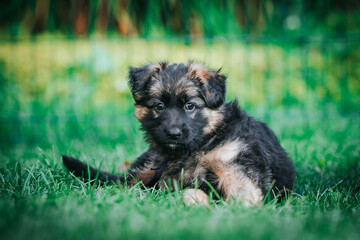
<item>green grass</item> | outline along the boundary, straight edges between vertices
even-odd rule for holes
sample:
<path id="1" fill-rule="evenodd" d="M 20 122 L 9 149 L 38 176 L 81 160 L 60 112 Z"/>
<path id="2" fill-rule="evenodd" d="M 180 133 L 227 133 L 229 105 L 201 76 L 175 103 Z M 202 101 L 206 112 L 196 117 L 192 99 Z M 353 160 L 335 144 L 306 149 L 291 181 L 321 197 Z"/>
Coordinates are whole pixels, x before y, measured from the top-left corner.
<path id="1" fill-rule="evenodd" d="M 176 41 L 145 41 L 137 39 L 106 39 L 102 38 L 69 40 L 47 36 L 0 43 L 0 239 L 186 239 L 190 238 L 215 239 L 360 239 L 360 118 L 359 111 L 360 93 L 359 48 L 357 42 L 348 42 L 272 43 L 262 44 L 214 41 L 214 43 L 198 42 L 186 45 Z M 223 72 L 228 75 L 228 98 L 238 97 L 240 104 L 254 116 L 270 125 L 296 165 L 297 173 L 293 196 L 283 204 L 268 203 L 262 207 L 244 207 L 234 202 L 212 202 L 210 207 L 185 207 L 181 199 L 181 190 L 169 193 L 152 189 L 128 188 L 109 186 L 102 188 L 85 184 L 72 177 L 62 166 L 60 154 L 65 153 L 111 172 L 126 161 L 134 161 L 147 147 L 136 119 L 132 116 L 133 108 L 126 81 L 127 66 L 165 59 L 174 62 L 185 62 L 189 59 L 199 59 L 216 68 L 223 66 Z"/>
<path id="2" fill-rule="evenodd" d="M 181 190 L 172 193 L 150 189 L 141 190 L 139 186 L 131 188 L 120 188 L 115 186 L 99 187 L 87 185 L 70 176 L 61 164 L 60 153 L 70 154 L 108 171 L 116 172 L 116 167 L 126 160 L 133 161 L 146 147 L 142 135 L 137 129 L 138 125 L 133 117 L 128 116 L 108 119 L 101 117 L 90 119 L 62 119 L 58 121 L 26 119 L 16 121 L 5 126 L 12 134 L 16 134 L 17 144 L 6 147 L 6 141 L 2 138 L 0 176 L 0 238 L 5 239 L 180 239 L 196 238 L 211 239 L 245 238 L 250 239 L 359 239 L 360 215 L 360 166 L 359 161 L 360 139 L 359 118 L 358 114 L 344 116 L 335 113 L 324 115 L 306 115 L 295 112 L 277 112 L 267 116 L 266 121 L 275 131 L 294 162 L 298 171 L 293 194 L 287 202 L 282 204 L 269 203 L 261 207 L 244 207 L 232 202 L 212 202 L 211 207 L 185 207 L 181 199 Z"/>

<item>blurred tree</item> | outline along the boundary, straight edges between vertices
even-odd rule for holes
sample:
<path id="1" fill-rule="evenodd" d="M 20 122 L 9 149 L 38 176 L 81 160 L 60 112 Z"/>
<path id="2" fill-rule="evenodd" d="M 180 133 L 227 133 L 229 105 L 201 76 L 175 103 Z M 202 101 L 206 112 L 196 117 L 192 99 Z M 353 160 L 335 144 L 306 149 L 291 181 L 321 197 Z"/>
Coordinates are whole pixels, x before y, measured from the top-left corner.
<path id="1" fill-rule="evenodd" d="M 359 32 L 360 19 L 359 15 L 360 1 L 356 0 L 347 0 L 346 2 L 338 0 L 326 0 L 318 1 L 306 0 L 302 1 L 294 0 L 208 0 L 201 1 L 191 0 L 155 0 L 151 1 L 145 0 L 55 0 L 3 0 L 0 4 L 0 31 L 9 35 L 26 34 L 37 34 L 48 31 L 58 31 L 64 34 L 86 35 L 96 32 L 106 33 L 113 32 L 123 36 L 181 35 L 202 36 L 210 37 L 215 35 L 258 34 L 270 33 L 274 34 L 295 33 L 305 32 L 318 33 L 330 33 Z"/>

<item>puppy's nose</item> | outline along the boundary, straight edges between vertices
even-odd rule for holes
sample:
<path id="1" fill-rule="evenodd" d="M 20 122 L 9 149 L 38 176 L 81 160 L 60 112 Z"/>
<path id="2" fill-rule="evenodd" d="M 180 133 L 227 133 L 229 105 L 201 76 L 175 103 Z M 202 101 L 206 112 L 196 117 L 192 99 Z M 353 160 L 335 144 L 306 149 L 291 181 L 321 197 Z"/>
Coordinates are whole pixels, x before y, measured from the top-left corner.
<path id="1" fill-rule="evenodd" d="M 182 133 L 180 129 L 177 127 L 172 127 L 174 128 L 167 129 L 166 132 L 167 137 L 172 140 L 177 140 L 181 137 Z"/>

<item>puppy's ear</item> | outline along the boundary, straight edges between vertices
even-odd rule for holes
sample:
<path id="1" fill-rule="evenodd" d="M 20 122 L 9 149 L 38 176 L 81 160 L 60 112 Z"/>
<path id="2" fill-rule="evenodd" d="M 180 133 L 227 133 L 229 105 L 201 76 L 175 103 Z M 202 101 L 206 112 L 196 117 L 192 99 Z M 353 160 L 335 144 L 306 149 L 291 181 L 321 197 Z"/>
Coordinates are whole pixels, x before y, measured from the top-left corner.
<path id="1" fill-rule="evenodd" d="M 226 76 L 220 74 L 220 70 L 216 71 L 209 69 L 198 63 L 190 62 L 188 64 L 188 71 L 187 76 L 189 79 L 193 79 L 197 81 L 199 85 L 202 89 L 202 93 L 205 100 L 209 108 L 217 108 L 223 104 L 225 100 L 226 86 L 225 87 Z"/>
<path id="2" fill-rule="evenodd" d="M 160 62 L 162 63 L 152 64 L 146 65 L 138 68 L 132 67 L 129 68 L 129 83 L 132 93 L 134 97 L 138 95 L 138 93 L 142 91 L 146 85 L 151 79 L 151 77 L 153 77 L 157 75 L 162 69 L 166 68 L 167 64 L 166 62 Z"/>

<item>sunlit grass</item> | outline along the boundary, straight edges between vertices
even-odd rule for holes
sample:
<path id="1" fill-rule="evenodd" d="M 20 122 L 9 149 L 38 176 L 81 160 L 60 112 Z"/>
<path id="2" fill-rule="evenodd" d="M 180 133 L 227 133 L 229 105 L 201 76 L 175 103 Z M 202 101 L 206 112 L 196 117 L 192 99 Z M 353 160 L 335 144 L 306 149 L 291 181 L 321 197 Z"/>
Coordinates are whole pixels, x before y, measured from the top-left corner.
<path id="1" fill-rule="evenodd" d="M 248 108 L 263 108 L 270 109 L 288 107 L 295 107 L 310 110 L 316 110 L 330 104 L 342 110 L 355 110 L 359 102 L 360 85 L 358 80 L 360 76 L 358 59 L 359 53 L 356 47 L 351 48 L 351 44 L 345 45 L 341 42 L 312 43 L 304 44 L 276 43 L 249 43 L 230 41 L 216 41 L 212 43 L 201 41 L 197 41 L 190 45 L 186 45 L 177 40 L 170 41 L 158 40 L 147 41 L 137 39 L 97 38 L 69 40 L 52 37 L 39 37 L 33 40 L 26 40 L 15 42 L 4 42 L 0 43 L 1 102 L 6 103 L 2 110 L 2 115 L 32 114 L 39 115 L 72 113 L 79 114 L 109 112 L 109 108 L 124 113 L 131 111 L 131 100 L 127 84 L 128 66 L 137 66 L 155 61 L 186 62 L 191 59 L 204 62 L 207 66 L 217 69 L 222 68 L 222 72 L 228 76 L 228 97 L 239 98 L 240 103 Z"/>

